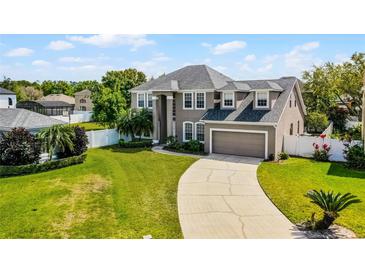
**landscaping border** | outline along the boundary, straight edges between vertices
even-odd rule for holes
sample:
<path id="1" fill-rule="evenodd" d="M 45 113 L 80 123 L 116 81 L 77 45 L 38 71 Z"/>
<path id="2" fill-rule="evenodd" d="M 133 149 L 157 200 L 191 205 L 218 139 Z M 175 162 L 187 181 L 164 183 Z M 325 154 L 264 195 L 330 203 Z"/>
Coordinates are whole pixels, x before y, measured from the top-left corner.
<path id="1" fill-rule="evenodd" d="M 57 160 L 47 161 L 43 163 L 15 166 L 6 166 L 0 165 L 0 177 L 6 177 L 22 175 L 37 173 L 61 168 L 77 164 L 83 163 L 85 161 L 87 154 L 81 154 L 83 155 L 74 156 L 66 158 L 59 159 Z"/>

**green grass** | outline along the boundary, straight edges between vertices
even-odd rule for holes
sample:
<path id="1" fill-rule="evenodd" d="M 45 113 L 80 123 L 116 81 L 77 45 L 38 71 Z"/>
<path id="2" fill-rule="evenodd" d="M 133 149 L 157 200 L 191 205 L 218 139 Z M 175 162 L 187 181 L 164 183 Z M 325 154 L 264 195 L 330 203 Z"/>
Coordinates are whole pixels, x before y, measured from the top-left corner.
<path id="1" fill-rule="evenodd" d="M 352 205 L 340 212 L 340 217 L 334 222 L 352 230 L 360 237 L 365 238 L 365 172 L 350 170 L 338 163 L 330 163 L 316 162 L 310 159 L 292 158 L 282 163 L 266 162 L 261 163 L 258 169 L 258 178 L 262 187 L 266 193 L 280 210 L 294 223 L 298 223 L 310 219 L 311 212 L 316 212 L 317 218 L 321 217 L 322 212 L 318 207 L 311 203 L 309 199 L 303 196 L 311 189 L 322 190 L 330 190 L 343 193 L 350 192 L 361 199 L 362 203 Z"/>
<path id="2" fill-rule="evenodd" d="M 47 172 L 24 176 L 0 179 L 0 238 L 141 238 L 145 235 L 151 234 L 155 238 L 182 238 L 178 217 L 176 197 L 178 181 L 182 174 L 196 159 L 189 157 L 173 156 L 155 153 L 149 150 L 133 149 L 121 149 L 117 147 L 89 149 L 87 160 L 82 164 Z"/>
<path id="3" fill-rule="evenodd" d="M 80 123 L 75 123 L 71 125 L 73 126 L 77 126 L 84 127 L 85 129 L 85 131 L 99 130 L 108 129 L 108 127 L 95 122 L 84 122 Z"/>

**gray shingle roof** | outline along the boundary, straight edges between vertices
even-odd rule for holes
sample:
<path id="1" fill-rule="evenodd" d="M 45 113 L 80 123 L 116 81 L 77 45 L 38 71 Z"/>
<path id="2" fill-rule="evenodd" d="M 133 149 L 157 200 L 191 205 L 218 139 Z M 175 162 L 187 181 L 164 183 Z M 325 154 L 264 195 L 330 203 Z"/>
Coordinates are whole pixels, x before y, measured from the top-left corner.
<path id="1" fill-rule="evenodd" d="M 250 80 L 246 81 L 233 81 L 226 83 L 228 84 L 219 89 L 216 90 L 221 91 L 232 90 L 237 91 L 249 91 L 259 89 L 268 89 L 278 91 L 283 91 L 283 88 L 274 80 Z"/>
<path id="2" fill-rule="evenodd" d="M 222 87 L 226 85 L 228 81 L 232 81 L 232 79 L 217 71 L 205 65 L 190 65 L 182 68 L 153 80 L 147 82 L 130 90 L 133 91 L 146 91 L 151 90 L 160 91 L 183 90 L 206 89 L 217 89 Z"/>
<path id="3" fill-rule="evenodd" d="M 71 107 L 71 104 L 68 103 L 63 101 L 49 101 L 37 100 L 36 102 L 40 104 L 45 107 Z"/>
<path id="4" fill-rule="evenodd" d="M 15 93 L 11 91 L 0 87 L 0 95 L 15 95 Z"/>
<path id="5" fill-rule="evenodd" d="M 13 109 L 9 108 L 7 109 L 3 108 L 5 109 L 0 109 L 0 131 L 8 131 L 15 127 L 21 127 L 25 128 L 29 130 L 49 127 L 53 125 L 60 124 L 65 124 L 65 122 L 34 112 L 24 109 Z"/>
<path id="6" fill-rule="evenodd" d="M 75 93 L 75 95 L 91 95 L 91 91 L 89 89 L 86 89 L 82 90 L 78 92 Z"/>
<path id="7" fill-rule="evenodd" d="M 214 121 L 226 121 L 249 122 L 258 122 L 275 123 L 279 121 L 281 114 L 288 99 L 289 94 L 293 88 L 295 83 L 298 80 L 294 77 L 289 77 L 272 80 L 246 81 L 239 81 L 241 82 L 248 83 L 249 86 L 253 88 L 260 89 L 266 86 L 275 87 L 279 86 L 283 90 L 280 94 L 271 110 L 261 110 L 253 109 L 254 94 L 250 92 L 237 109 L 231 110 L 213 109 L 209 109 L 206 113 L 202 118 L 202 120 L 207 121 L 211 120 Z"/>

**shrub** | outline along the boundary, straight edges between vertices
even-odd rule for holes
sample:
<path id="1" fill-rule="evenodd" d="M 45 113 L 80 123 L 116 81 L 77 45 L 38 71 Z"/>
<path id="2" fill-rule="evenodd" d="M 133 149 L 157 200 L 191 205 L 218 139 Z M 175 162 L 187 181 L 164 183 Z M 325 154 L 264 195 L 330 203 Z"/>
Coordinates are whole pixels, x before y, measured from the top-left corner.
<path id="1" fill-rule="evenodd" d="M 177 150 L 182 148 L 181 144 L 178 141 L 177 137 L 173 136 L 168 136 L 166 140 L 166 144 L 167 148 L 173 149 L 177 149 Z"/>
<path id="2" fill-rule="evenodd" d="M 326 115 L 321 113 L 315 112 L 311 112 L 305 117 L 305 121 L 306 127 L 308 132 L 316 133 L 320 133 L 324 131 L 327 127 L 329 124 L 329 122 Z"/>
<path id="3" fill-rule="evenodd" d="M 289 159 L 289 155 L 285 152 L 282 152 L 278 153 L 278 159 L 281 160 L 285 160 Z"/>
<path id="4" fill-rule="evenodd" d="M 63 152 L 61 150 L 57 155 L 61 158 L 65 158 L 67 157 L 80 155 L 87 151 L 87 149 L 88 139 L 86 134 L 84 128 L 83 128 L 79 126 L 73 126 L 74 134 L 72 138 L 73 146 L 73 150 L 70 150 L 67 146 Z"/>
<path id="5" fill-rule="evenodd" d="M 119 142 L 119 146 L 123 148 L 147 148 L 152 147 L 152 140 L 148 140 L 134 141 L 127 141 L 127 142 L 122 139 Z"/>
<path id="6" fill-rule="evenodd" d="M 345 144 L 344 157 L 347 161 L 346 166 L 350 168 L 357 169 L 365 169 L 365 158 L 364 149 L 363 145 L 359 145 L 357 144 L 355 145 Z"/>
<path id="7" fill-rule="evenodd" d="M 197 140 L 191 140 L 187 142 L 186 141 L 183 145 L 183 148 L 188 151 L 195 152 L 202 152 L 204 149 L 204 145 L 200 142 Z"/>
<path id="8" fill-rule="evenodd" d="M 268 158 L 269 161 L 274 161 L 275 159 L 275 155 L 274 154 L 270 154 Z"/>
<path id="9" fill-rule="evenodd" d="M 21 175 L 42 172 L 46 171 L 60 168 L 65 167 L 72 165 L 79 164 L 84 162 L 86 158 L 86 154 L 82 154 L 84 155 L 74 156 L 72 157 L 49 161 L 42 163 L 38 164 L 34 164 L 14 166 L 0 166 L 0 177 L 4 177 Z"/>
<path id="10" fill-rule="evenodd" d="M 40 160 L 41 147 L 40 142 L 31 134 L 27 130 L 23 128 L 13 128 L 10 132 L 2 133 L 0 139 L 0 165 L 10 165 L 8 166 L 22 165 L 36 163 Z"/>
<path id="11" fill-rule="evenodd" d="M 329 108 L 328 113 L 327 113 L 329 118 L 333 123 L 333 128 L 338 132 L 344 132 L 346 129 L 346 121 L 349 115 L 349 114 L 348 110 L 344 108 L 340 108 L 336 106 Z"/>
<path id="12" fill-rule="evenodd" d="M 342 195 L 341 193 L 335 194 L 331 191 L 327 192 L 327 193 L 322 190 L 318 191 L 314 190 L 310 190 L 305 196 L 311 199 L 311 202 L 317 205 L 324 211 L 322 219 L 313 223 L 315 223 L 313 227 L 315 229 L 327 229 L 334 221 L 339 216 L 338 212 L 342 211 L 350 205 L 355 203 L 359 203 L 362 201 L 356 198 L 358 197 L 349 193 Z M 312 219 L 314 219 L 314 215 L 312 215 Z"/>

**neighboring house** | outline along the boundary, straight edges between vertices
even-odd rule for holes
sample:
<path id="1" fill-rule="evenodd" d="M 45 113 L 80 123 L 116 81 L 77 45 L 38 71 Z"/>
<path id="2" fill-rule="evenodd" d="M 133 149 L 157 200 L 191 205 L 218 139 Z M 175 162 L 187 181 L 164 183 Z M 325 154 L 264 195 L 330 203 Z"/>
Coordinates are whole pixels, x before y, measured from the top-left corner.
<path id="1" fill-rule="evenodd" d="M 22 101 L 17 103 L 17 108 L 27 109 L 35 112 L 49 116 L 58 116 L 60 115 L 67 116 L 73 113 L 74 105 L 68 103 L 63 101 L 49 101 L 39 100 L 37 101 Z"/>
<path id="2" fill-rule="evenodd" d="M 62 94 L 50 94 L 46 96 L 45 96 L 38 100 L 39 101 L 53 101 L 64 102 L 74 106 L 75 104 L 75 98 L 71 96 L 69 96 Z"/>
<path id="3" fill-rule="evenodd" d="M 75 110 L 80 111 L 92 111 L 93 107 L 93 105 L 91 97 L 91 91 L 87 89 L 75 93 Z"/>
<path id="4" fill-rule="evenodd" d="M 268 158 L 270 154 L 276 155 L 282 151 L 284 135 L 302 134 L 304 130 L 304 116 L 306 112 L 300 89 L 299 80 L 294 77 L 284 77 L 279 79 L 244 81 L 235 81 L 219 72 L 205 65 L 194 65 L 185 67 L 131 89 L 133 108 L 148 108 L 152 110 L 154 127 L 153 136 L 154 142 L 164 143 L 167 136 L 176 136 L 180 142 L 184 142 L 194 139 L 204 143 L 205 151 L 209 153 L 218 153 L 239 155 L 264 158 Z"/>
<path id="5" fill-rule="evenodd" d="M 0 108 L 15 108 L 16 106 L 16 95 L 15 93 L 11 91 L 0 87 Z"/>
<path id="6" fill-rule="evenodd" d="M 28 130 L 33 133 L 35 133 L 44 128 L 59 124 L 65 124 L 65 122 L 60 121 L 44 115 L 24 109 L 16 109 L 10 108 L 8 109 L 0 109 L 0 132 L 4 132 L 9 131 L 13 128 L 18 127 L 22 127 Z"/>

